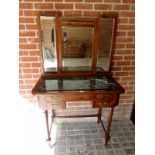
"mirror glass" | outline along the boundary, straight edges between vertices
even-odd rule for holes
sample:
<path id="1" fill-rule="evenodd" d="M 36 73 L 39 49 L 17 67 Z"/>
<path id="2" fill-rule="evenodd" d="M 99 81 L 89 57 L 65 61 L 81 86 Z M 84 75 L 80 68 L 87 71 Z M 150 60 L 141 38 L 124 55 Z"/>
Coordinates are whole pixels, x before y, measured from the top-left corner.
<path id="1" fill-rule="evenodd" d="M 40 17 L 41 27 L 41 36 L 42 44 L 43 58 L 43 62 L 44 70 L 47 71 L 57 71 L 57 60 L 56 43 L 56 36 L 55 21 L 55 17 L 43 16 Z"/>
<path id="2" fill-rule="evenodd" d="M 112 48 L 113 36 L 114 30 L 115 18 L 101 18 L 100 36 L 99 49 L 97 61 L 97 68 L 100 68 L 105 71 L 109 71 L 110 63 Z"/>
<path id="3" fill-rule="evenodd" d="M 92 62 L 92 45 L 94 32 L 94 28 L 93 27 L 67 26 L 62 26 L 62 65 L 63 71 L 89 71 L 91 70 Z"/>

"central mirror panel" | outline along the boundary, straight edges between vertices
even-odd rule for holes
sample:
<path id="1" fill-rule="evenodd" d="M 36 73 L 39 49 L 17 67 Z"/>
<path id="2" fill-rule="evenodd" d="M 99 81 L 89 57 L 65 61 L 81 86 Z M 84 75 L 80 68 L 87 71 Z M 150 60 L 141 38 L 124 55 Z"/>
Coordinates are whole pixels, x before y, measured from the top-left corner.
<path id="1" fill-rule="evenodd" d="M 62 65 L 63 71 L 72 71 L 70 70 L 77 71 L 82 71 L 82 70 L 86 71 L 90 71 L 91 70 L 92 62 L 92 40 L 94 33 L 94 28 L 90 27 L 83 27 L 77 26 L 79 27 L 67 26 L 62 26 Z"/>

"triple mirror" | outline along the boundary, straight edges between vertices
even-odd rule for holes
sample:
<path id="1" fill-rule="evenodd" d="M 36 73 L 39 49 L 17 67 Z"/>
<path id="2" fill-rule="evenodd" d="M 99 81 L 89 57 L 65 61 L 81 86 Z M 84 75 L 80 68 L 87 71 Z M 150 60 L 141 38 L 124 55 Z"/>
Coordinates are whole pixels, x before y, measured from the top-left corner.
<path id="1" fill-rule="evenodd" d="M 79 72 L 77 71 L 94 72 L 109 72 L 113 42 L 116 17 L 110 16 L 101 16 L 97 18 L 84 18 L 64 17 L 44 16 L 40 16 L 41 30 L 41 34 L 43 57 L 43 64 L 45 72 L 68 72 L 72 71 Z"/>

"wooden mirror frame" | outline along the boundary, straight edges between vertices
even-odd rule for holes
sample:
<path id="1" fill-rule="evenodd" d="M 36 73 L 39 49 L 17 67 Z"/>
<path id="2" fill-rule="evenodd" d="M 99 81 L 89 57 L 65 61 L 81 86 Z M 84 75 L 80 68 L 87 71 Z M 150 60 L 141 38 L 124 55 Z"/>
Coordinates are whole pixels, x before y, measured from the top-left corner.
<path id="1" fill-rule="evenodd" d="M 99 24 L 100 27 L 98 28 L 101 29 L 101 19 L 104 18 L 108 18 L 106 19 L 111 18 L 113 18 L 114 22 L 112 33 L 111 46 L 110 55 L 108 67 L 108 71 L 104 71 L 107 72 L 109 72 L 110 74 L 111 68 L 112 56 L 114 45 L 115 40 L 116 30 L 117 21 L 118 13 L 116 12 L 106 12 L 102 14 L 101 15 L 99 18 L 100 19 Z M 100 36 L 99 37 L 100 39 Z"/>
<path id="2" fill-rule="evenodd" d="M 91 72 L 94 73 L 96 72 L 96 64 L 97 60 L 96 62 L 97 56 L 98 44 L 99 38 L 98 40 L 99 33 L 99 29 L 98 24 L 99 26 L 98 22 L 99 22 L 98 18 L 76 18 L 76 19 L 65 17 L 63 17 L 59 19 L 60 25 L 58 26 L 59 30 L 58 29 L 59 33 L 59 37 L 58 35 L 59 41 L 59 58 L 58 56 L 59 62 L 58 60 L 59 67 L 59 71 L 66 74 L 72 72 L 77 73 L 77 74 L 82 72 L 82 74 L 89 73 Z M 90 27 L 94 28 L 93 36 L 92 41 L 93 39 L 92 44 L 92 49 L 91 53 L 92 57 L 91 70 L 89 71 L 85 70 L 87 71 L 63 71 L 62 62 L 62 52 L 63 54 L 62 49 L 62 27 L 64 26 L 81 27 Z M 68 22 L 68 24 L 63 24 L 63 22 Z M 75 22 L 73 23 L 70 22 Z"/>
<path id="3" fill-rule="evenodd" d="M 56 40 L 57 58 L 57 71 L 45 71 L 43 66 L 43 70 L 46 75 L 50 75 L 50 74 L 54 75 L 59 76 L 73 75 L 80 76 L 81 74 L 85 76 L 99 75 L 111 75 L 110 71 L 111 57 L 113 49 L 113 45 L 116 28 L 116 23 L 117 15 L 119 14 L 115 13 L 107 12 L 100 15 L 98 17 L 88 18 L 83 17 L 74 19 L 74 21 L 81 22 L 85 21 L 84 22 L 88 21 L 89 22 L 94 21 L 94 24 L 90 25 L 89 24 L 87 25 L 94 28 L 94 35 L 92 47 L 92 66 L 91 64 L 92 70 L 90 71 L 63 71 L 62 68 L 62 25 L 63 27 L 62 21 L 72 21 L 73 19 L 72 17 L 63 17 L 61 16 L 61 12 L 46 12 L 41 15 L 42 16 L 52 16 L 56 18 Z M 97 58 L 99 47 L 100 24 L 102 16 L 104 18 L 114 18 L 115 22 L 114 25 L 112 41 L 110 58 L 109 59 L 109 71 L 96 71 L 97 59 Z M 81 26 L 79 25 L 77 24 L 77 26 Z"/>

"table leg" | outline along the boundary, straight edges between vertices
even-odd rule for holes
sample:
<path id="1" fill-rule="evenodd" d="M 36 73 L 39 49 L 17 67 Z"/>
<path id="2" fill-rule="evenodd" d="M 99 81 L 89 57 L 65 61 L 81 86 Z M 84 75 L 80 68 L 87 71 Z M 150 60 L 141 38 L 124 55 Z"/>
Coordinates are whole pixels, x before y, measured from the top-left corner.
<path id="1" fill-rule="evenodd" d="M 103 109 L 99 108 L 98 114 L 98 118 L 97 122 L 98 124 L 101 120 L 101 110 Z"/>
<path id="2" fill-rule="evenodd" d="M 110 137 L 109 134 L 112 120 L 113 114 L 113 108 L 111 108 L 110 111 L 108 119 L 108 124 L 106 132 L 105 143 L 106 146 L 107 144 L 107 143 Z"/>
<path id="3" fill-rule="evenodd" d="M 105 133 L 106 136 L 106 130 L 103 123 L 103 121 L 101 120 L 101 112 L 102 112 L 102 108 L 99 108 L 99 112 L 98 112 L 98 120 L 97 120 L 97 123 L 101 122 L 101 124 Z M 105 137 L 107 137 L 105 136 Z"/>
<path id="4" fill-rule="evenodd" d="M 54 110 L 52 109 L 51 121 L 50 128 L 49 132 L 51 136 L 52 125 L 54 120 L 53 121 L 54 115 Z"/>
<path id="5" fill-rule="evenodd" d="M 46 140 L 49 141 L 51 140 L 50 133 L 49 122 L 48 111 L 46 109 L 44 113 L 45 113 L 46 124 L 47 132 L 48 139 Z"/>

